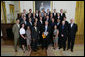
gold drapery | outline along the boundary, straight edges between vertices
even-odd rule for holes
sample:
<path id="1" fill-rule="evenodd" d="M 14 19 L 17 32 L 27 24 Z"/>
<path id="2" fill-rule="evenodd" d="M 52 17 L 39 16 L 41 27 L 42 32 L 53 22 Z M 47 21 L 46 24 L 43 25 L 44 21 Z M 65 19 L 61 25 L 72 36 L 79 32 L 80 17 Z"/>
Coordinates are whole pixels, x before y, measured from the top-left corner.
<path id="1" fill-rule="evenodd" d="M 76 7 L 75 18 L 75 22 L 78 26 L 78 30 L 77 35 L 84 35 L 84 1 L 77 1 L 76 3 Z"/>

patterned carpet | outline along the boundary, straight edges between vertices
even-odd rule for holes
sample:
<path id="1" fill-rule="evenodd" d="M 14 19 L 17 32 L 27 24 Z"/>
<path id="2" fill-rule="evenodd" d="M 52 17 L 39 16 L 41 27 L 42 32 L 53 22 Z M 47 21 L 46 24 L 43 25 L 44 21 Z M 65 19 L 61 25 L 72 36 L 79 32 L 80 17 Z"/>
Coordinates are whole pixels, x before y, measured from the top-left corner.
<path id="1" fill-rule="evenodd" d="M 69 50 L 63 51 L 63 49 L 57 50 L 59 49 L 54 50 L 52 46 L 50 46 L 49 45 L 48 50 L 42 50 L 40 47 L 39 50 L 36 51 L 38 52 L 29 51 L 31 52 L 25 51 L 27 52 L 23 53 L 22 49 L 18 47 L 18 52 L 14 52 L 14 48 L 13 43 L 12 41 L 5 41 L 5 43 L 2 39 L 1 44 L 1 56 L 84 56 L 84 44 L 75 44 L 74 47 L 74 52 L 72 52 Z M 10 42 L 11 42 L 11 43 L 10 44 Z M 8 45 L 9 44 L 11 45 Z"/>
<path id="2" fill-rule="evenodd" d="M 72 52 L 69 50 L 63 51 L 63 49 L 58 50 L 60 49 L 58 49 L 54 50 L 52 46 L 49 46 L 48 50 L 47 51 L 47 56 L 84 56 L 84 45 L 75 45 L 74 47 L 74 51 Z"/>
<path id="3" fill-rule="evenodd" d="M 24 54 L 21 48 L 18 48 L 18 52 L 16 52 L 15 53 L 14 48 L 15 47 L 11 46 L 6 45 L 8 46 L 4 45 L 6 46 L 1 46 L 1 56 L 30 56 L 31 50 L 30 52 L 26 51 Z"/>

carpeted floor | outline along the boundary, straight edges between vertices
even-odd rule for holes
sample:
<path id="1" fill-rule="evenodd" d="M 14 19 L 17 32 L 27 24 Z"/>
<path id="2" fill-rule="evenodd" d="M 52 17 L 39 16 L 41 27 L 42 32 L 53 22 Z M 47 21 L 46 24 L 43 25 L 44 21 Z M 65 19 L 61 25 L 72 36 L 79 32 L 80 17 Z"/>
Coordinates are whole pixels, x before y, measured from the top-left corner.
<path id="1" fill-rule="evenodd" d="M 49 47 L 47 51 L 47 56 L 84 56 L 84 45 L 78 45 L 78 44 L 74 46 L 74 51 L 72 52 L 69 50 L 63 51 L 63 49 L 58 50 L 60 49 L 58 49 L 54 50 L 52 46 L 49 46 Z"/>
<path id="2" fill-rule="evenodd" d="M 27 52 L 23 53 L 22 49 L 18 47 L 18 52 L 16 52 L 15 53 L 14 48 L 13 44 L 14 46 L 13 41 L 8 40 L 4 41 L 1 39 L 1 56 L 84 56 L 84 44 L 75 44 L 74 47 L 74 52 L 69 51 L 71 50 L 66 50 L 64 53 L 63 49 L 57 50 L 59 49 L 55 50 L 54 50 L 52 46 L 49 46 L 47 50 L 44 49 L 43 51 L 40 47 L 39 50 L 36 51 L 38 52 L 30 51 L 31 52 L 25 51 Z M 77 43 L 83 43 L 83 42 L 79 40 L 80 42 Z"/>
<path id="3" fill-rule="evenodd" d="M 24 54 L 21 48 L 18 48 L 18 52 L 16 52 L 14 51 L 14 47 L 12 46 L 4 45 L 2 46 L 1 47 L 1 56 L 30 56 L 31 51 L 28 52 L 27 50 Z"/>

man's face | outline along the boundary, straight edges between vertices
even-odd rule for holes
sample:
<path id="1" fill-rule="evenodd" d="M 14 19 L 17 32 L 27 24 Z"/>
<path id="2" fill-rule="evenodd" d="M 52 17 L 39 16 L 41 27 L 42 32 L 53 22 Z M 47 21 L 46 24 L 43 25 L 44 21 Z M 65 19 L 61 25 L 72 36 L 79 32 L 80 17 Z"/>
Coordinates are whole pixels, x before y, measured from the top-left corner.
<path id="1" fill-rule="evenodd" d="M 40 17 L 40 20 L 42 20 L 42 17 Z"/>
<path id="2" fill-rule="evenodd" d="M 62 21 L 62 25 L 66 24 L 65 23 L 65 21 Z"/>
<path id="3" fill-rule="evenodd" d="M 36 10 L 36 13 L 38 13 L 38 10 Z"/>
<path id="4" fill-rule="evenodd" d="M 54 9 L 54 12 L 56 12 L 56 9 Z"/>
<path id="5" fill-rule="evenodd" d="M 49 13 L 49 9 L 47 9 L 48 14 Z"/>
<path id="6" fill-rule="evenodd" d="M 72 20 L 71 18 L 70 23 L 73 23 L 73 19 Z"/>
<path id="7" fill-rule="evenodd" d="M 63 9 L 61 9 L 60 12 L 63 13 Z"/>
<path id="8" fill-rule="evenodd" d="M 20 21 L 21 20 L 17 20 L 18 25 Z"/>
<path id="9" fill-rule="evenodd" d="M 23 12 L 26 13 L 26 10 L 24 8 Z"/>

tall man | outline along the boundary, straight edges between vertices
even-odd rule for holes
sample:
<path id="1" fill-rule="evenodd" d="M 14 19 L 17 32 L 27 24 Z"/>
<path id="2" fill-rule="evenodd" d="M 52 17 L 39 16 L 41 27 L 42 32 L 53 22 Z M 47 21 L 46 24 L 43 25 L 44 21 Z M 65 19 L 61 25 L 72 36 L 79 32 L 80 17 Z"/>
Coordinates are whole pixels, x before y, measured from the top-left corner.
<path id="1" fill-rule="evenodd" d="M 54 9 L 53 17 L 55 20 L 56 22 L 57 16 L 56 9 Z"/>
<path id="2" fill-rule="evenodd" d="M 75 40 L 75 36 L 77 31 L 77 24 L 75 24 L 73 19 L 70 20 L 71 23 L 69 25 L 69 35 L 68 42 L 68 46 L 67 50 L 71 48 L 72 53 L 73 51 L 74 44 Z"/>
<path id="3" fill-rule="evenodd" d="M 63 48 L 64 52 L 66 48 L 66 44 L 67 34 L 67 26 L 65 25 L 65 21 L 62 21 L 62 24 L 59 29 L 60 34 L 59 35 L 59 42 L 58 40 L 59 44 L 59 48 Z"/>
<path id="4" fill-rule="evenodd" d="M 35 21 L 34 23 L 34 27 L 32 29 L 32 49 L 35 51 L 37 51 L 38 47 L 37 47 L 39 35 L 39 31 L 37 27 L 37 23 Z"/>
<path id="5" fill-rule="evenodd" d="M 17 51 L 17 45 L 19 37 L 19 31 L 20 27 L 19 22 L 20 22 L 19 19 L 16 19 L 16 25 L 15 23 L 12 29 L 14 36 L 14 47 L 16 53 Z"/>
<path id="6" fill-rule="evenodd" d="M 60 12 L 60 19 L 62 23 L 64 17 L 66 17 L 65 13 L 63 13 L 63 9 L 61 9 Z"/>
<path id="7" fill-rule="evenodd" d="M 49 42 L 50 44 L 49 40 L 50 34 L 50 28 L 48 24 L 48 21 L 45 21 L 45 25 L 43 29 L 44 36 L 45 34 L 46 36 L 47 37 L 43 39 L 43 45 L 42 46 L 44 47 L 41 47 L 47 49 L 48 47 Z"/>

